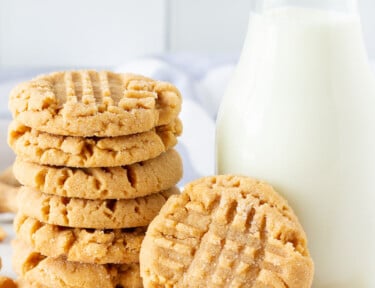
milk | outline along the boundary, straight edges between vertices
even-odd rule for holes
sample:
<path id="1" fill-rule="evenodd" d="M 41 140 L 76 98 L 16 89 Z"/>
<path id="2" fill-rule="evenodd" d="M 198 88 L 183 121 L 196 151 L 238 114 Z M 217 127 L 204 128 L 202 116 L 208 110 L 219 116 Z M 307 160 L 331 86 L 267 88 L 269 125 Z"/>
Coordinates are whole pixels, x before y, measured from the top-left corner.
<path id="1" fill-rule="evenodd" d="M 375 80 L 368 64 L 361 33 L 360 21 L 355 15 L 303 8 L 282 8 L 251 15 L 248 33 L 240 60 L 222 103 L 217 122 L 217 172 L 243 174 L 268 181 L 287 199 L 299 218 L 308 236 L 309 246 L 315 265 L 315 278 L 313 287 L 324 288 L 375 288 Z"/>

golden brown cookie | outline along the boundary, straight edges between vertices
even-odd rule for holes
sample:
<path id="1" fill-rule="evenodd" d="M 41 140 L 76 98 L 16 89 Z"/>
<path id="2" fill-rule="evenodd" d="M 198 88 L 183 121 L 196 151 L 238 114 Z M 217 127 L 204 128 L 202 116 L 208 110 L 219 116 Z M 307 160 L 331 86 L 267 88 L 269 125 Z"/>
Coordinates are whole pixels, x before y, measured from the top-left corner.
<path id="1" fill-rule="evenodd" d="M 117 287 L 130 288 L 135 288 L 142 287 L 142 282 L 139 273 L 139 263 L 127 264 L 108 264 L 104 265 L 92 264 L 87 264 L 67 261 L 61 258 L 56 258 L 46 257 L 34 251 L 17 239 L 13 244 L 13 267 L 16 272 L 22 279 L 22 287 L 38 287 L 61 288 L 92 288 L 96 287 L 105 288 L 113 288 Z"/>
<path id="2" fill-rule="evenodd" d="M 175 186 L 182 176 L 182 161 L 177 151 L 171 149 L 157 157 L 149 160 L 122 167 L 98 168 L 75 168 L 46 166 L 24 161 L 20 158 L 17 158 L 14 164 L 14 172 L 16 177 L 23 185 L 34 188 L 44 193 L 68 197 L 74 197 L 88 199 L 126 199 L 140 197 L 158 192 Z"/>
<path id="3" fill-rule="evenodd" d="M 16 180 L 12 171 L 12 167 L 10 167 L 0 173 L 0 213 L 7 212 L 16 212 L 17 210 L 16 199 L 17 195 L 17 191 L 20 186 L 20 183 Z"/>
<path id="4" fill-rule="evenodd" d="M 13 166 L 11 166 L 4 170 L 5 171 L 0 172 L 0 183 L 6 184 L 6 185 L 15 187 L 19 187 L 20 185 L 20 184 L 15 177 L 13 173 Z"/>
<path id="5" fill-rule="evenodd" d="M 142 244 L 140 257 L 141 273 L 145 287 L 281 287 L 300 288 L 311 287 L 313 275 L 313 263 L 308 252 L 306 236 L 294 213 L 285 200 L 276 193 L 270 185 L 250 178 L 237 176 L 215 176 L 201 179 L 188 184 L 181 195 L 171 197 L 150 225 Z"/>
<path id="6" fill-rule="evenodd" d="M 6 239 L 7 235 L 6 231 L 0 226 L 0 242 L 2 242 Z M 0 270 L 1 268 L 1 259 L 0 261 Z"/>
<path id="7" fill-rule="evenodd" d="M 46 133 L 33 129 L 15 121 L 10 124 L 9 128 L 8 143 L 15 153 L 26 161 L 34 162 L 39 164 L 46 165 L 77 167 L 109 167 L 129 165 L 138 162 L 154 158 L 176 145 L 177 141 L 176 137 L 180 135 L 182 131 L 181 121 L 177 119 L 173 122 L 164 126 L 160 126 L 155 129 L 145 132 L 133 135 L 108 138 L 98 138 L 94 137 L 88 138 L 79 137 L 61 136 Z"/>
<path id="8" fill-rule="evenodd" d="M 62 226 L 80 228 L 107 229 L 117 229 L 147 226 L 150 222 L 157 214 L 166 201 L 171 195 L 179 193 L 178 188 L 174 187 L 164 191 L 147 196 L 132 199 L 114 200 L 92 200 L 62 197 L 54 195 L 44 194 L 34 189 L 27 187 L 21 187 L 18 194 L 18 204 L 19 212 L 45 223 Z"/>
<path id="9" fill-rule="evenodd" d="M 0 288 L 16 288 L 18 287 L 15 281 L 12 279 L 8 277 L 2 276 L 0 276 Z"/>
<path id="10" fill-rule="evenodd" d="M 38 130 L 58 135 L 81 136 L 85 137 L 94 136 L 104 137 L 128 135 L 147 131 L 157 126 L 166 125 L 176 118 L 181 108 L 181 96 L 176 87 L 169 83 L 156 81 L 139 75 L 127 74 L 119 74 L 111 72 L 101 71 L 84 70 L 80 71 L 57 72 L 47 75 L 43 75 L 15 87 L 10 95 L 9 106 L 14 118 L 25 125 Z"/>
<path id="11" fill-rule="evenodd" d="M 17 212 L 17 205 L 16 201 L 18 190 L 19 189 L 2 183 L 0 181 L 0 213 L 11 212 Z"/>
<path id="12" fill-rule="evenodd" d="M 142 227 L 126 229 L 108 230 L 98 230 L 79 228 L 71 228 L 43 223 L 35 219 L 31 218 L 19 213 L 14 220 L 14 227 L 18 238 L 33 248 L 33 250 L 43 255 L 55 258 L 62 257 L 69 261 L 98 264 L 105 264 L 110 263 L 123 264 L 138 263 L 140 247 L 147 227 Z"/>
<path id="13" fill-rule="evenodd" d="M 17 287 L 20 288 L 49 288 L 39 283 L 33 282 L 34 283 L 29 283 L 25 280 L 22 278 L 18 278 L 17 281 Z"/>

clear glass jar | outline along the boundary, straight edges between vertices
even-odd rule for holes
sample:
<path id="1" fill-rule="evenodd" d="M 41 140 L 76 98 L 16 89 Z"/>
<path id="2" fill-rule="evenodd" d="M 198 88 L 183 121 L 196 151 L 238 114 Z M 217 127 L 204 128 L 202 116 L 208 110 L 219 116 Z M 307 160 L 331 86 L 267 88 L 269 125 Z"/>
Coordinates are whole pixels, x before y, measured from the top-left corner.
<path id="1" fill-rule="evenodd" d="M 240 59 L 222 102 L 217 121 L 217 173 L 222 174 L 242 174 L 265 180 L 273 185 L 289 202 L 299 217 L 309 239 L 309 246 L 315 265 L 315 277 L 313 287 L 324 288 L 375 288 L 375 180 L 375 78 L 369 65 L 363 41 L 360 21 L 355 1 L 341 0 L 275 0 L 271 1 L 257 1 L 250 16 L 248 32 Z"/>

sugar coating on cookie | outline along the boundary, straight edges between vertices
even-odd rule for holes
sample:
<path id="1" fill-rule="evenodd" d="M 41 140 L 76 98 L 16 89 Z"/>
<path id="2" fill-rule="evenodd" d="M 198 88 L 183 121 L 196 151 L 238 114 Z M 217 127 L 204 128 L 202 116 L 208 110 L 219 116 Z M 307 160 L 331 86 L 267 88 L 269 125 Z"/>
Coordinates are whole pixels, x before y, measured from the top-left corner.
<path id="1" fill-rule="evenodd" d="M 47 166 L 25 161 L 18 157 L 15 162 L 13 168 L 15 176 L 23 185 L 34 188 L 44 193 L 67 197 L 90 199 L 129 199 L 149 195 L 167 189 L 176 185 L 182 176 L 182 162 L 181 158 L 176 150 L 171 149 L 155 158 L 127 166 L 100 168 L 79 168 Z"/>
<path id="2" fill-rule="evenodd" d="M 43 223 L 34 218 L 28 217 L 19 212 L 14 219 L 14 227 L 17 237 L 32 248 L 35 251 L 45 256 L 56 258 L 61 257 L 68 261 L 97 264 L 106 264 L 110 263 L 121 264 L 139 263 L 139 253 L 141 245 L 147 227 L 139 227 L 127 229 L 101 229 L 97 229 L 71 228 Z"/>
<path id="3" fill-rule="evenodd" d="M 33 162 L 44 165 L 66 166 L 73 167 L 110 167 L 128 165 L 157 157 L 162 153 L 173 147 L 177 144 L 177 138 L 182 132 L 182 125 L 180 119 L 176 119 L 167 125 L 159 126 L 149 131 L 132 135 L 125 136 L 101 138 L 93 137 L 88 138 L 82 137 L 63 136 L 45 133 L 24 125 L 20 122 L 14 121 L 9 125 L 8 140 L 8 144 L 18 156 L 27 161 Z"/>
<path id="4" fill-rule="evenodd" d="M 141 275 L 145 287 L 276 287 L 305 288 L 311 287 L 314 267 L 307 246 L 306 236 L 297 218 L 288 204 L 270 185 L 247 177 L 225 175 L 203 178 L 187 185 L 182 194 L 170 198 L 150 225 L 142 244 L 140 256 Z"/>
<path id="5" fill-rule="evenodd" d="M 133 134 L 147 131 L 157 126 L 168 124 L 176 118 L 181 109 L 181 95 L 177 88 L 170 83 L 153 80 L 139 75 L 129 74 L 122 74 L 104 71 L 83 70 L 81 71 L 73 71 L 57 72 L 46 75 L 42 75 L 30 81 L 22 83 L 15 87 L 10 94 L 9 106 L 14 118 L 26 125 L 35 129 L 53 134 L 87 137 L 91 136 L 108 137 Z"/>

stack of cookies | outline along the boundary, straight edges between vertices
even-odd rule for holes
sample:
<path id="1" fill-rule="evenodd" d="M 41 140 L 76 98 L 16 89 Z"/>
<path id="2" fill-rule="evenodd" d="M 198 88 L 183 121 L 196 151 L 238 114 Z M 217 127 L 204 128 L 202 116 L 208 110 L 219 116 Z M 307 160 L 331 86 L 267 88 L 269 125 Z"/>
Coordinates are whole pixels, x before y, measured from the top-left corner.
<path id="1" fill-rule="evenodd" d="M 173 149 L 183 128 L 178 117 L 181 106 L 181 95 L 174 85 L 135 75 L 90 71 L 74 71 L 70 72 L 59 72 L 42 76 L 18 86 L 12 91 L 10 98 L 10 108 L 15 119 L 9 128 L 9 144 L 17 155 L 13 170 L 18 181 L 23 185 L 18 192 L 18 211 L 15 221 L 17 238 L 14 242 L 14 267 L 25 287 L 142 287 L 139 270 L 139 251 L 147 226 L 170 196 L 179 192 L 175 186 L 182 176 L 182 162 L 177 152 Z"/>

